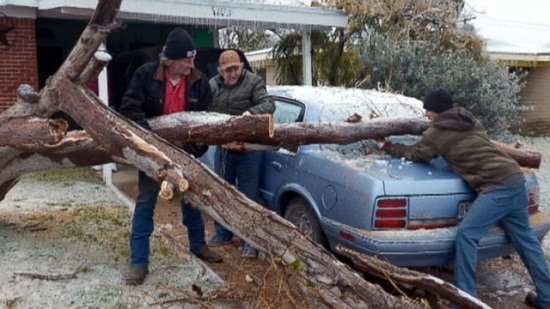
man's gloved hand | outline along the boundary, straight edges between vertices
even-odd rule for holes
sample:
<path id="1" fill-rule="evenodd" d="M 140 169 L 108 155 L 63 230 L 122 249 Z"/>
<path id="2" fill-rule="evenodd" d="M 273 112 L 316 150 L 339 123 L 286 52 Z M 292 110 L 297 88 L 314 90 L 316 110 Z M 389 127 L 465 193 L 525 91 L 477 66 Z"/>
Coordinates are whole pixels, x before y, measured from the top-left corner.
<path id="1" fill-rule="evenodd" d="M 392 144 L 392 143 L 386 141 L 385 139 L 382 138 L 378 139 L 374 139 L 375 144 L 376 142 L 377 150 L 385 152 L 390 152 L 393 145 Z"/>
<path id="2" fill-rule="evenodd" d="M 243 151 L 245 150 L 244 146 L 244 142 L 231 142 L 221 145 L 222 149 L 232 151 Z"/>
<path id="3" fill-rule="evenodd" d="M 380 146 L 380 150 L 384 151 L 385 152 L 390 152 L 392 148 L 393 144 L 389 142 L 385 141 L 384 141 L 382 145 Z"/>
<path id="4" fill-rule="evenodd" d="M 184 144 L 182 147 L 183 150 L 197 158 L 201 157 L 208 149 L 208 145 L 192 143 L 188 143 L 190 144 Z"/>

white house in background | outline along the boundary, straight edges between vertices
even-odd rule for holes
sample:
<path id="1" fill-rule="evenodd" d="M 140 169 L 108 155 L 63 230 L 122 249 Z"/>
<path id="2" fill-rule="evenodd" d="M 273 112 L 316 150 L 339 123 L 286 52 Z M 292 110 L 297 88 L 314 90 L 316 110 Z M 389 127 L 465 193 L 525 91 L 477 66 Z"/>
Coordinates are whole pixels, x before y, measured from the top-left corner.
<path id="1" fill-rule="evenodd" d="M 139 49 L 160 49 L 168 33 L 177 25 L 185 28 L 193 37 L 198 47 L 215 47 L 217 43 L 217 29 L 229 26 L 242 26 L 254 29 L 287 28 L 302 31 L 304 39 L 304 81 L 311 81 L 311 62 L 309 34 L 311 30 L 347 26 L 348 17 L 340 11 L 314 7 L 268 4 L 269 0 L 254 1 L 250 0 L 239 2 L 227 0 L 123 0 L 117 18 L 126 22 L 126 28 L 111 35 L 106 43 L 108 52 L 116 58 L 120 54 Z M 26 83 L 38 88 L 43 85 L 47 77 L 54 73 L 67 56 L 89 20 L 98 2 L 97 0 L 0 0 L 0 73 L 0 111 L 8 107 L 16 101 L 16 88 L 21 84 Z"/>
<path id="2" fill-rule="evenodd" d="M 247 59 L 251 65 L 256 74 L 262 76 L 266 83 L 266 85 L 272 86 L 277 84 L 276 78 L 277 78 L 276 66 L 273 60 L 273 48 L 268 48 L 260 50 L 244 53 Z"/>
<path id="3" fill-rule="evenodd" d="M 525 89 L 521 92 L 521 103 L 535 106 L 533 111 L 524 112 L 525 122 L 520 129 L 522 134 L 531 135 L 550 135 L 550 20 L 547 15 L 550 10 L 550 0 L 467 0 L 466 5 L 474 12 L 476 17 L 472 22 L 478 33 L 486 42 L 486 47 L 490 56 L 512 68 L 522 68 L 529 72 Z"/>

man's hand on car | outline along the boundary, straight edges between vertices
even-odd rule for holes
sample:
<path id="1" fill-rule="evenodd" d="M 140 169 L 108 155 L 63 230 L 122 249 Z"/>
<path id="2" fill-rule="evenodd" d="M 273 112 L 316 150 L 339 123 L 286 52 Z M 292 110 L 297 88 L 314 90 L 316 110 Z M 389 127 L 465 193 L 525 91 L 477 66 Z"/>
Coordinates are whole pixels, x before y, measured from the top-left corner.
<path id="1" fill-rule="evenodd" d="M 392 147 L 392 143 L 388 142 L 383 138 L 376 138 L 378 139 L 373 139 L 377 146 L 379 151 L 388 152 L 390 151 Z"/>
<path id="2" fill-rule="evenodd" d="M 392 148 L 393 144 L 389 142 L 386 141 L 385 140 L 380 148 L 382 151 L 386 152 L 390 152 Z"/>

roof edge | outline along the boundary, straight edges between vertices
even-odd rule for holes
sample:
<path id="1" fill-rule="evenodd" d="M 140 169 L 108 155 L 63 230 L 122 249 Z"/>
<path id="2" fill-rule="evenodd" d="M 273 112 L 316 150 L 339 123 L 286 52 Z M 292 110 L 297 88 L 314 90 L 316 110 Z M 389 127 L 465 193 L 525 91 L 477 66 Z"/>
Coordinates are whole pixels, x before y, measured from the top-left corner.
<path id="1" fill-rule="evenodd" d="M 338 27 L 346 27 L 348 22 L 348 16 L 342 12 L 333 9 L 265 4 L 252 4 L 241 2 L 228 2 L 217 0 L 208 1 L 194 0 L 135 0 L 122 2 L 118 18 L 122 19 L 174 23 L 191 23 L 223 27 L 232 25 L 247 26 L 251 28 L 292 28 L 304 30 Z M 38 2 L 39 15 L 48 16 L 58 15 L 62 18 L 81 18 L 85 16 L 91 16 L 97 2 L 86 0 L 33 0 Z M 1 1 L 16 1 L 14 0 L 0 0 Z"/>

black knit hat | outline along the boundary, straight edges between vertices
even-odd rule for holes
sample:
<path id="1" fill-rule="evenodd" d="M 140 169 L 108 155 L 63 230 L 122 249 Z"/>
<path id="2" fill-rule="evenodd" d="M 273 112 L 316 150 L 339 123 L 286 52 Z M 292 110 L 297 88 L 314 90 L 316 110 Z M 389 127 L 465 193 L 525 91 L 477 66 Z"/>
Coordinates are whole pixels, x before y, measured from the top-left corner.
<path id="1" fill-rule="evenodd" d="M 187 31 L 181 28 L 176 28 L 171 31 L 166 40 L 165 47 L 164 45 L 163 55 L 168 59 L 173 60 L 177 60 L 196 56 L 196 48 L 192 38 Z"/>
<path id="2" fill-rule="evenodd" d="M 442 89 L 438 89 L 431 92 L 424 98 L 423 105 L 424 109 L 438 113 L 441 113 L 452 108 L 453 108 L 454 104 L 451 96 L 446 90 Z"/>

